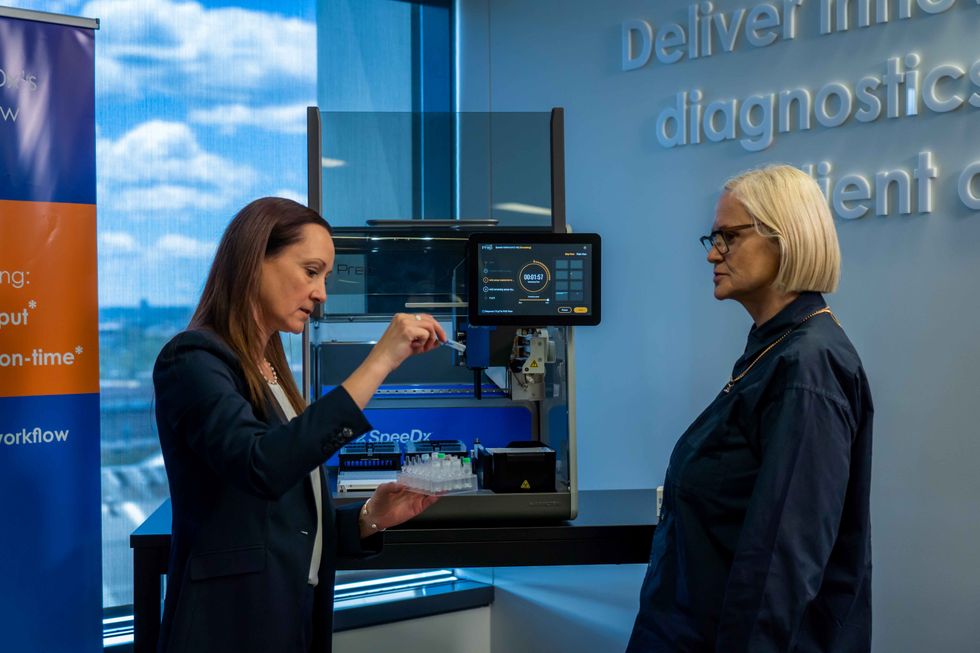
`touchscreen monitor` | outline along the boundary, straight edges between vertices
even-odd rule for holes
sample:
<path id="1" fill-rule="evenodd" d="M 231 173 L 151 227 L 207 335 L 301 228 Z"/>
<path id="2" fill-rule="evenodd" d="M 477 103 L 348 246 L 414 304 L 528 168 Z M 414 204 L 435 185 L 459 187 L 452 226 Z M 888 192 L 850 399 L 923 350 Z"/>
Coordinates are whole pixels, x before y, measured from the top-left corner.
<path id="1" fill-rule="evenodd" d="M 470 323 L 479 326 L 511 325 L 516 326 L 574 326 L 597 325 L 601 318 L 600 254 L 601 242 L 598 234 L 577 234 L 496 232 L 470 235 L 468 246 L 469 271 L 468 310 Z"/>

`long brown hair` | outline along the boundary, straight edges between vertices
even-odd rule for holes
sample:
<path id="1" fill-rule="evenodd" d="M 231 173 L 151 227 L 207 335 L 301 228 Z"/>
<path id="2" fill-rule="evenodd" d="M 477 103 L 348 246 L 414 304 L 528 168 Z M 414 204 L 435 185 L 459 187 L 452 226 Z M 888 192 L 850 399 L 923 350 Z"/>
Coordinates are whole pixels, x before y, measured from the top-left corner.
<path id="1" fill-rule="evenodd" d="M 264 259 L 273 257 L 286 247 L 300 240 L 302 227 L 309 224 L 319 225 L 332 234 L 330 226 L 317 212 L 289 199 L 265 197 L 253 201 L 239 211 L 227 227 L 219 244 L 199 303 L 189 325 L 193 329 L 206 328 L 217 334 L 238 356 L 247 381 L 251 403 L 259 416 L 266 417 L 267 384 L 256 361 L 257 356 L 264 355 L 277 371 L 279 381 L 297 415 L 304 410 L 305 404 L 288 366 L 281 340 L 276 333 L 269 339 L 263 351 L 260 332 L 256 319 L 256 300 L 258 296 L 262 263 Z"/>

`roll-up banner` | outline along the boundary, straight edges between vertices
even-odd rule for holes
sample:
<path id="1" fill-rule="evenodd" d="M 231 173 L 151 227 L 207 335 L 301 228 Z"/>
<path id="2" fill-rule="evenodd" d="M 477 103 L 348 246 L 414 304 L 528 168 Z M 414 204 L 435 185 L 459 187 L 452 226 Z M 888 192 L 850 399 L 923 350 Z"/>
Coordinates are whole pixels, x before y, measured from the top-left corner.
<path id="1" fill-rule="evenodd" d="M 100 464 L 97 293 L 94 71 L 94 34 L 98 21 L 0 7 L 0 541 L 0 651 L 86 652 L 102 651 Z"/>

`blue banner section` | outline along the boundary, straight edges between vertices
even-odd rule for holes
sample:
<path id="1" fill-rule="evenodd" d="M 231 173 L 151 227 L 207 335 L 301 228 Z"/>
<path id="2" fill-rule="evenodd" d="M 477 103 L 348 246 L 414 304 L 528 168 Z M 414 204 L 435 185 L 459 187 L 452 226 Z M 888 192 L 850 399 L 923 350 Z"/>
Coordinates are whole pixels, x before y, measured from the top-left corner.
<path id="1" fill-rule="evenodd" d="M 0 649 L 7 651 L 41 651 L 53 653 L 94 653 L 102 650 L 101 616 L 101 514 L 98 499 L 100 495 L 99 398 L 97 394 L 0 398 L 0 523 L 3 529 L 3 553 L 0 560 Z M 80 502 L 79 497 L 95 499 Z"/>
<path id="2" fill-rule="evenodd" d="M 365 414 L 374 428 L 354 442 L 393 442 L 401 444 L 403 453 L 408 443 L 435 440 L 461 440 L 469 450 L 477 438 L 486 447 L 500 447 L 517 440 L 530 440 L 532 436 L 531 412 L 526 408 L 519 406 L 502 407 L 478 407 L 383 409 L 366 409 Z M 338 465 L 337 455 L 328 460 L 327 465 Z"/>
<path id="3" fill-rule="evenodd" d="M 8 200 L 95 204 L 96 197 L 94 75 L 94 32 L 90 30 L 10 18 L 0 18 L 0 199 Z"/>
<path id="4" fill-rule="evenodd" d="M 94 653 L 102 651 L 100 453 L 98 377 L 95 200 L 94 32 L 90 29 L 0 16 L 0 209 L 0 312 L 9 315 L 25 307 L 18 322 L 0 331 L 0 502 L 0 527 L 4 536 L 0 562 L 0 651 L 57 653 Z M 73 280 L 70 305 L 65 307 L 64 278 Z"/>

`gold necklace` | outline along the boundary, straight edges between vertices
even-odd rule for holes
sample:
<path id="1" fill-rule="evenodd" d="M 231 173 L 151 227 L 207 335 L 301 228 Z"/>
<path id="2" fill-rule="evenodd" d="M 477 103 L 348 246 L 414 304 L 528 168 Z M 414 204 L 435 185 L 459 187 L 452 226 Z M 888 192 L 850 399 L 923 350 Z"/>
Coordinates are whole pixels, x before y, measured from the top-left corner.
<path id="1" fill-rule="evenodd" d="M 276 371 L 274 367 L 266 357 L 265 362 L 266 364 L 271 371 L 272 378 L 270 379 L 266 378 L 267 382 L 271 385 L 278 385 L 278 376 Z"/>
<path id="2" fill-rule="evenodd" d="M 733 386 L 744 377 L 754 366 L 754 365 L 796 329 L 815 316 L 826 313 L 830 315 L 839 327 L 840 323 L 829 307 L 824 307 L 804 317 L 800 322 L 789 329 L 778 338 L 770 344 L 754 359 L 743 372 L 736 376 L 731 378 L 723 388 L 723 393 L 729 393 Z"/>

